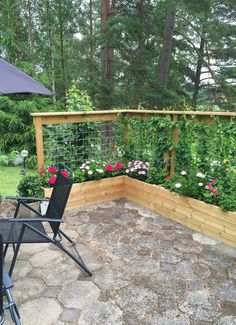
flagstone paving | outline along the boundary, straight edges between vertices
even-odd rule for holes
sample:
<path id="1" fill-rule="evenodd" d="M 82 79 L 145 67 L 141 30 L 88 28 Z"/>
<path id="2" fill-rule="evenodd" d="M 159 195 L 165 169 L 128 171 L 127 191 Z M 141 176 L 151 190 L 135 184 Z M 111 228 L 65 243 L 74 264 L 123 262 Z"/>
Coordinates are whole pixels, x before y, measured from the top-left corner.
<path id="1" fill-rule="evenodd" d="M 12 291 L 19 308 L 23 325 L 153 325 L 206 325 L 210 324 L 223 325 L 236 325 L 236 249 L 191 230 L 177 223 L 132 203 L 121 199 L 84 208 L 67 210 L 63 227 L 79 244 L 80 252 L 93 274 L 92 278 L 87 276 L 67 257 L 57 249 L 47 244 L 35 245 L 23 245 L 13 275 L 14 287 Z M 6 209 L 0 213 L 5 218 L 10 209 Z M 8 314 L 6 325 L 12 324 Z"/>

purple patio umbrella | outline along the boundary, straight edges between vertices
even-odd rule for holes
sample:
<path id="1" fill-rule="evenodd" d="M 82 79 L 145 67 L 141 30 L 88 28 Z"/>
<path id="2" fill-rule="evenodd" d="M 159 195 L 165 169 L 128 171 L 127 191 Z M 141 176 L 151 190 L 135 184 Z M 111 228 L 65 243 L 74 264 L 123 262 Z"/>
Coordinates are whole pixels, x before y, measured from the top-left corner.
<path id="1" fill-rule="evenodd" d="M 40 83 L 28 75 L 17 68 L 0 57 L 0 95 L 9 94 L 29 93 L 40 94 L 50 96 L 54 94 Z"/>

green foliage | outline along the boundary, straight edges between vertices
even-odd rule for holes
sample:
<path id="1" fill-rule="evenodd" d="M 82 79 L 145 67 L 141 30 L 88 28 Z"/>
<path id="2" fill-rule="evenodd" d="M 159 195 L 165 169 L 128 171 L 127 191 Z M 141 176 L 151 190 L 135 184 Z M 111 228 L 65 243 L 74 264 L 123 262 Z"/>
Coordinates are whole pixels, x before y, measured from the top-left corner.
<path id="1" fill-rule="evenodd" d="M 195 170 L 192 170 L 184 176 L 177 174 L 172 178 L 165 181 L 164 186 L 169 189 L 183 195 L 192 197 L 196 199 L 204 201 L 204 202 L 220 206 L 223 210 L 232 211 L 236 211 L 236 201 L 235 199 L 236 187 L 235 183 L 236 179 L 234 172 L 229 172 L 227 177 L 221 174 L 215 174 L 213 178 L 211 174 L 207 174 L 200 173 Z M 197 176 L 201 174 L 203 175 L 201 177 Z"/>
<path id="2" fill-rule="evenodd" d="M 8 156 L 4 154 L 0 154 L 0 166 L 8 166 L 9 164 L 9 160 Z"/>
<path id="3" fill-rule="evenodd" d="M 42 197 L 42 192 L 40 180 L 38 174 L 34 173 L 27 173 L 27 174 L 23 176 L 23 177 L 19 183 L 17 190 L 17 191 L 20 196 L 27 197 Z"/>
<path id="4" fill-rule="evenodd" d="M 221 110 L 235 110 L 236 87 L 233 81 L 235 74 L 234 62 L 235 58 L 235 11 L 234 0 L 221 1 L 217 0 L 191 1 L 176 1 L 177 11 L 167 87 L 160 87 L 159 80 L 160 58 L 166 15 L 166 8 L 171 1 L 132 1 L 116 0 L 114 9 L 105 24 L 105 28 L 101 28 L 101 1 L 62 1 L 50 0 L 46 2 L 42 0 L 31 2 L 2 0 L 0 16 L 0 51 L 11 63 L 16 64 L 32 75 L 40 75 L 46 84 L 51 84 L 55 89 L 58 108 L 65 110 L 66 90 L 74 86 L 90 95 L 96 108 L 129 107 L 143 106 L 154 109 L 169 106 L 180 108 L 184 101 L 193 102 L 193 94 L 198 87 L 197 109 L 207 108 L 213 105 Z M 104 77 L 101 71 L 101 60 L 105 46 L 110 50 L 107 62 L 111 67 L 111 75 Z M 202 74 L 200 84 L 196 86 L 196 78 L 199 59 L 202 59 L 201 70 L 210 74 Z M 199 53 L 201 39 L 205 40 L 203 55 Z M 73 111 L 77 104 L 72 103 Z M 77 97 L 71 100 L 77 102 Z"/>
<path id="5" fill-rule="evenodd" d="M 67 110 L 70 111 L 92 111 L 93 109 L 93 104 L 91 98 L 87 93 L 88 92 L 79 89 L 75 87 L 73 87 L 68 90 L 67 95 L 66 104 L 67 102 Z"/>
<path id="6" fill-rule="evenodd" d="M 160 169 L 155 167 L 151 167 L 148 169 L 146 182 L 148 183 L 155 184 L 163 184 L 166 179 L 166 178 L 168 175 L 168 174 L 167 170 L 163 169 Z"/>
<path id="7" fill-rule="evenodd" d="M 35 148 L 35 131 L 32 119 L 29 113 L 37 112 L 44 107 L 44 110 L 50 110 L 48 105 L 49 99 L 42 98 L 38 98 L 37 96 L 28 97 L 16 96 L 10 97 L 4 96 L 0 96 L 0 135 L 1 133 L 0 142 L 0 151 L 6 152 L 10 152 L 13 150 L 22 151 L 20 150 L 24 149 L 28 150 L 30 154 L 34 154 L 36 149 Z"/>

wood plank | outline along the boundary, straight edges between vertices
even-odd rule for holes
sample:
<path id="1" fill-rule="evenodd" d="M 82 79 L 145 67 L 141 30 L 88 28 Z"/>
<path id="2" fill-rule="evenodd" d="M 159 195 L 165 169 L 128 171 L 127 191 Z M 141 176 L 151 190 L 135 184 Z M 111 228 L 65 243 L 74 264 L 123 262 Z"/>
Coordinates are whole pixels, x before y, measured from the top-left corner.
<path id="1" fill-rule="evenodd" d="M 176 152 L 175 145 L 176 147 L 179 141 L 179 129 L 176 127 L 174 130 L 172 135 L 173 139 L 174 148 L 171 151 L 171 156 L 170 160 L 171 164 L 170 169 L 170 175 L 173 176 L 175 171 L 175 164 Z M 173 121 L 176 122 L 178 121 L 178 115 L 174 114 L 173 117 Z"/>
<path id="2" fill-rule="evenodd" d="M 36 144 L 37 160 L 37 164 L 38 170 L 43 169 L 44 167 L 44 155 L 43 138 L 42 125 L 42 121 L 41 117 L 35 117 L 34 120 L 35 129 L 36 137 Z"/>

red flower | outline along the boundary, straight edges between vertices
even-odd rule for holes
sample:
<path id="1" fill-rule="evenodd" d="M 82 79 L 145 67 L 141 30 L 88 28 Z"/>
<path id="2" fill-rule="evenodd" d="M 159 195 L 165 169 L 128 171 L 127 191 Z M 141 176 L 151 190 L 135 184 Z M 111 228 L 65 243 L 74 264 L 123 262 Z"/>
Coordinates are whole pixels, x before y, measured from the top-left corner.
<path id="1" fill-rule="evenodd" d="M 57 169 L 55 167 L 52 167 L 48 168 L 48 170 L 49 173 L 53 173 L 57 172 Z"/>
<path id="2" fill-rule="evenodd" d="M 65 177 L 67 178 L 69 176 L 68 172 L 64 171 L 62 171 L 61 174 Z"/>
<path id="3" fill-rule="evenodd" d="M 114 169 L 112 165 L 107 165 L 106 168 L 106 170 L 111 172 L 115 170 Z"/>
<path id="4" fill-rule="evenodd" d="M 217 189 L 212 189 L 211 192 L 212 197 L 213 196 L 217 196 L 218 194 L 218 193 Z"/>
<path id="5" fill-rule="evenodd" d="M 115 167 L 116 167 L 117 170 L 120 170 L 122 168 L 122 164 L 118 163 L 117 163 Z"/>
<path id="6" fill-rule="evenodd" d="M 52 176 L 49 180 L 49 182 L 51 185 L 55 184 L 56 180 L 56 175 Z"/>
<path id="7" fill-rule="evenodd" d="M 41 169 L 40 171 L 39 169 L 39 173 L 46 173 L 46 170 L 45 169 Z"/>
<path id="8" fill-rule="evenodd" d="M 170 179 L 174 178 L 173 177 L 172 175 L 169 175 L 165 178 Z"/>

